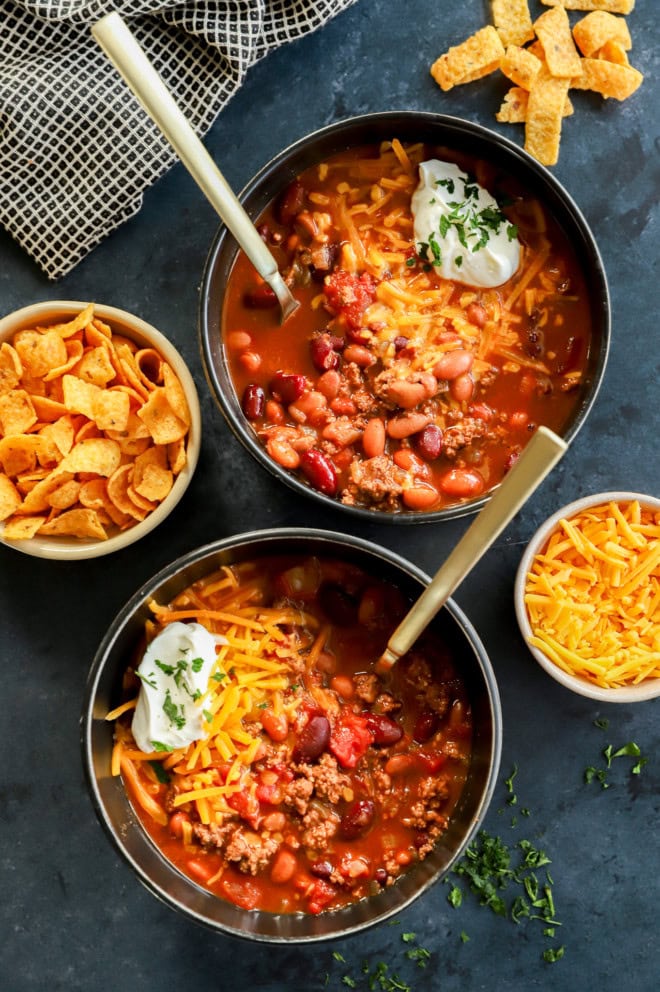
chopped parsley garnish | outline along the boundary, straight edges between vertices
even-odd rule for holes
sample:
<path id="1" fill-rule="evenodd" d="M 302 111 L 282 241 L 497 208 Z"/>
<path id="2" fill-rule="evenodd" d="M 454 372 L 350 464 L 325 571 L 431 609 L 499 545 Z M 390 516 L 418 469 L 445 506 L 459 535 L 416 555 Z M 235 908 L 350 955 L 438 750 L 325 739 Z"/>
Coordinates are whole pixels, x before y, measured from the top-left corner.
<path id="1" fill-rule="evenodd" d="M 602 752 L 606 764 L 606 768 L 598 768 L 594 766 L 588 766 L 584 772 L 584 780 L 588 785 L 595 781 L 599 783 L 602 789 L 606 789 L 610 787 L 607 777 L 608 772 L 611 768 L 614 759 L 622 757 L 629 757 L 638 759 L 631 768 L 631 774 L 639 775 L 644 765 L 648 763 L 648 759 L 641 756 L 641 751 L 638 745 L 631 741 L 615 750 L 611 744 L 607 745 Z"/>
<path id="2" fill-rule="evenodd" d="M 211 677 L 215 682 L 220 683 L 227 677 L 227 673 L 223 671 L 216 671 Z"/>
<path id="3" fill-rule="evenodd" d="M 204 662 L 201 657 L 197 657 L 190 662 L 193 673 L 199 673 L 203 666 Z"/>
<path id="4" fill-rule="evenodd" d="M 165 675 L 169 676 L 173 676 L 176 670 L 174 666 L 168 665 L 157 659 L 155 659 L 155 664 Z"/>
<path id="5" fill-rule="evenodd" d="M 142 674 L 138 671 L 134 672 L 138 678 L 147 685 L 154 689 L 157 689 L 157 684 L 153 679 L 154 673 L 149 677 Z"/>
<path id="6" fill-rule="evenodd" d="M 202 712 L 204 717 L 208 723 L 212 723 L 212 722 L 214 718 L 214 714 L 208 710 L 204 709 Z"/>
<path id="7" fill-rule="evenodd" d="M 158 781 L 163 784 L 169 784 L 170 780 L 170 776 L 160 763 L 161 762 L 153 762 L 151 765 Z"/>
<path id="8" fill-rule="evenodd" d="M 465 250 L 474 253 L 486 246 L 492 234 L 497 235 L 503 227 L 510 242 L 516 238 L 518 233 L 516 226 L 508 222 L 498 205 L 489 205 L 479 210 L 479 198 L 480 188 L 472 177 L 459 177 L 463 183 L 463 200 L 451 200 L 447 203 L 448 211 L 440 216 L 438 232 L 441 241 L 445 240 L 450 230 L 454 229 L 459 242 Z M 433 258 L 433 266 L 442 265 L 442 256 L 435 232 L 431 232 L 427 242 L 418 243 L 418 253 L 423 258 L 429 258 L 429 250 Z M 436 185 L 445 188 L 450 196 L 455 194 L 456 185 L 453 179 L 436 180 Z M 459 254 L 453 261 L 459 269 L 463 263 L 463 256 Z"/>
<path id="9" fill-rule="evenodd" d="M 595 727 L 602 729 L 607 729 L 609 726 L 609 720 L 606 718 L 598 718 L 593 721 Z"/>
<path id="10" fill-rule="evenodd" d="M 166 692 L 165 700 L 162 707 L 165 714 L 168 718 L 171 724 L 180 730 L 185 726 L 186 720 L 184 714 L 184 708 L 182 703 L 179 707 L 173 701 L 169 689 Z"/>
<path id="11" fill-rule="evenodd" d="M 175 749 L 170 746 L 158 741 L 152 740 L 151 743 L 152 746 L 156 752 L 171 752 Z"/>

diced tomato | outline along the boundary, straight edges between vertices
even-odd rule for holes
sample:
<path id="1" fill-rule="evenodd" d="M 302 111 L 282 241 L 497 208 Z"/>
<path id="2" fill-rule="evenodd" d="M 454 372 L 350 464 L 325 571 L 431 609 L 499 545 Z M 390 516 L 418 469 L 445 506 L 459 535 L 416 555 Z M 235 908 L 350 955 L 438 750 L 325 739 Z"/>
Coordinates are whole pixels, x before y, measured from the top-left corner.
<path id="1" fill-rule="evenodd" d="M 282 800 L 282 793 L 281 789 L 277 783 L 273 784 L 257 784 L 255 794 L 259 801 L 272 805 L 278 805 Z"/>
<path id="2" fill-rule="evenodd" d="M 244 909 L 250 910 L 256 907 L 259 897 L 259 890 L 255 884 L 247 879 L 237 879 L 228 874 L 220 880 L 220 887 L 227 900 Z"/>
<path id="3" fill-rule="evenodd" d="M 365 753 L 374 740 L 374 736 L 368 725 L 368 716 L 345 711 L 335 723 L 331 732 L 329 748 L 341 765 L 346 768 L 354 768 L 359 760 Z"/>
<path id="4" fill-rule="evenodd" d="M 227 798 L 227 804 L 238 813 L 240 817 L 250 824 L 254 830 L 258 828 L 260 817 L 260 811 L 259 802 L 257 798 L 246 791 L 232 793 Z"/>
<path id="5" fill-rule="evenodd" d="M 323 291 L 329 305 L 336 314 L 342 316 L 349 327 L 356 329 L 361 326 L 362 316 L 367 307 L 372 303 L 375 297 L 376 285 L 371 275 L 367 272 L 359 276 L 337 268 L 331 275 L 327 276 L 324 284 Z"/>
<path id="6" fill-rule="evenodd" d="M 318 879 L 314 883 L 308 897 L 308 911 L 313 914 L 319 914 L 325 907 L 331 903 L 337 894 L 335 887 L 323 879 Z"/>

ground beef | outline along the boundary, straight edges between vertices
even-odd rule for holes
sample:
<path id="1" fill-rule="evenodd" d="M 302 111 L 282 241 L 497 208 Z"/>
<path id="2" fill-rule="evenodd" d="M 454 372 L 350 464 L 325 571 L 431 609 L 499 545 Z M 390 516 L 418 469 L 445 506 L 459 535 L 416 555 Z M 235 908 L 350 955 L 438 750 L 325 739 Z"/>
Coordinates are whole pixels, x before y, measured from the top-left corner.
<path id="1" fill-rule="evenodd" d="M 450 706 L 452 698 L 452 694 L 448 686 L 444 684 L 433 683 L 425 693 L 424 698 L 426 706 L 441 717 L 446 714 Z"/>
<path id="2" fill-rule="evenodd" d="M 303 818 L 304 831 L 302 835 L 302 844 L 317 851 L 323 851 L 327 849 L 331 840 L 337 832 L 339 825 L 339 820 L 327 810 L 318 806 L 312 806 Z"/>
<path id="3" fill-rule="evenodd" d="M 378 675 L 363 673 L 355 676 L 354 681 L 356 689 L 356 695 L 369 705 L 374 704 L 378 696 L 379 682 Z"/>
<path id="4" fill-rule="evenodd" d="M 306 814 L 309 804 L 310 799 L 314 790 L 314 784 L 310 777 L 298 777 L 286 785 L 283 791 L 283 803 L 288 806 L 293 806 L 297 812 L 302 816 Z"/>
<path id="5" fill-rule="evenodd" d="M 434 825 L 439 829 L 444 829 L 448 820 L 447 816 L 439 811 L 444 805 L 449 796 L 449 790 L 445 781 L 441 778 L 430 776 L 421 780 L 418 786 L 417 792 L 419 799 L 411 808 L 410 815 L 403 822 L 407 825 L 423 831 L 430 825 Z"/>
<path id="6" fill-rule="evenodd" d="M 320 758 L 317 764 L 313 766 L 307 766 L 311 768 L 315 795 L 334 804 L 338 803 L 344 796 L 345 791 L 350 789 L 351 783 L 350 777 L 340 772 L 336 758 L 325 752 Z"/>
<path id="7" fill-rule="evenodd" d="M 488 429 L 486 424 L 482 419 L 465 417 L 461 421 L 445 430 L 443 437 L 443 454 L 448 458 L 455 458 L 459 450 L 469 445 L 475 440 L 485 436 Z"/>
<path id="8" fill-rule="evenodd" d="M 402 706 L 402 702 L 396 699 L 389 693 L 385 692 L 378 695 L 375 701 L 373 708 L 374 712 L 381 714 L 386 714 L 400 710 Z"/>
<path id="9" fill-rule="evenodd" d="M 228 838 L 236 828 L 235 823 L 230 823 L 223 826 L 215 825 L 205 825 L 201 823 L 194 823 L 192 826 L 193 835 L 205 848 L 222 850 Z"/>
<path id="10" fill-rule="evenodd" d="M 240 828 L 236 828 L 226 844 L 224 855 L 228 861 L 237 862 L 239 870 L 247 874 L 255 875 L 270 862 L 271 858 L 280 846 L 279 842 L 272 838 L 264 838 L 254 833 L 245 834 Z"/>
<path id="11" fill-rule="evenodd" d="M 389 791 L 391 784 L 391 776 L 382 768 L 375 768 L 372 774 L 372 777 L 377 790 L 381 795 Z"/>
<path id="12" fill-rule="evenodd" d="M 350 466 L 350 482 L 342 497 L 342 503 L 353 504 L 357 501 L 378 504 L 384 509 L 395 510 L 399 504 L 399 497 L 403 490 L 403 484 L 406 479 L 406 473 L 397 466 L 389 456 L 384 454 L 365 460 L 354 459 Z"/>
<path id="13" fill-rule="evenodd" d="M 426 659 L 419 655 L 413 654 L 410 662 L 406 668 L 405 673 L 405 680 L 418 692 L 425 692 L 431 685 L 433 681 L 431 669 L 429 664 Z"/>

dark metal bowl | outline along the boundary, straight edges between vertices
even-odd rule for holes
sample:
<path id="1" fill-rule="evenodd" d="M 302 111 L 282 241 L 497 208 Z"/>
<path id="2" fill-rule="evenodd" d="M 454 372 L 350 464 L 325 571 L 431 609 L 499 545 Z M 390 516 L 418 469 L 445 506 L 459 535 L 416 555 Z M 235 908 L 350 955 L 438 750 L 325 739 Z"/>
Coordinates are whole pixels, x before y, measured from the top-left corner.
<path id="1" fill-rule="evenodd" d="M 423 141 L 480 157 L 515 177 L 531 193 L 539 197 L 566 234 L 583 269 L 591 305 L 593 336 L 580 402 L 560 433 L 570 443 L 584 422 L 595 399 L 604 374 L 610 338 L 610 306 L 606 276 L 597 244 L 580 210 L 563 187 L 549 171 L 511 141 L 479 125 L 449 116 L 416 112 L 398 111 L 357 117 L 335 123 L 299 140 L 272 159 L 241 192 L 240 199 L 255 222 L 270 202 L 302 171 L 334 154 L 354 146 L 389 140 L 394 136 L 404 141 Z M 245 418 L 231 380 L 221 338 L 221 319 L 224 293 L 239 245 L 223 226 L 216 235 L 207 260 L 201 290 L 199 318 L 200 342 L 208 383 L 233 433 L 264 468 L 297 492 L 361 518 L 396 523 L 438 522 L 478 511 L 488 499 L 490 493 L 435 511 L 411 511 L 391 512 L 345 505 L 315 490 L 275 463 L 269 456 Z"/>
<path id="2" fill-rule="evenodd" d="M 450 600 L 431 625 L 453 654 L 466 685 L 472 708 L 474 729 L 471 765 L 465 786 L 448 828 L 431 854 L 400 877 L 396 883 L 379 894 L 339 910 L 318 915 L 269 913 L 243 910 L 201 888 L 164 858 L 144 830 L 128 799 L 121 778 L 110 775 L 113 729 L 104 716 L 121 701 L 122 674 L 142 633 L 151 597 L 165 603 L 191 583 L 223 565 L 280 554 L 329 556 L 353 563 L 400 588 L 411 599 L 418 597 L 430 579 L 422 571 L 394 553 L 358 538 L 319 530 L 283 529 L 258 531 L 221 540 L 191 552 L 169 565 L 139 589 L 114 620 L 100 645 L 88 678 L 81 721 L 81 739 L 85 774 L 97 815 L 121 854 L 148 889 L 172 908 L 215 930 L 252 939 L 271 942 L 309 942 L 350 934 L 385 919 L 400 911 L 445 874 L 460 857 L 484 817 L 498 774 L 502 737 L 502 722 L 499 695 L 493 670 L 475 630 L 458 607 Z"/>

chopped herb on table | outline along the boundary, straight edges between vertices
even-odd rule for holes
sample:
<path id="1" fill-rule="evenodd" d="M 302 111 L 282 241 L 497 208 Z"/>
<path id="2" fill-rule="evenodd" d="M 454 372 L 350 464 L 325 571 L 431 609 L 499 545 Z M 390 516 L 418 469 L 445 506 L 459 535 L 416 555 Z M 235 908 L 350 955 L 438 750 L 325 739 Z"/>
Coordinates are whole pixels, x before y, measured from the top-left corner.
<path id="1" fill-rule="evenodd" d="M 343 987 L 371 992 L 414 992 L 412 985 L 396 971 L 396 961 L 391 965 L 383 961 L 374 963 L 365 959 L 358 974 L 348 971 L 344 967 L 338 978 L 339 984 Z M 428 949 L 418 943 L 416 933 L 408 931 L 400 935 L 405 948 L 402 959 L 412 961 L 422 970 L 426 967 L 432 955 Z M 339 951 L 333 951 L 333 958 L 338 964 L 346 966 L 346 959 Z M 325 987 L 329 985 L 331 980 L 329 972 L 325 977 Z M 398 920 L 388 925 L 398 925 Z"/>
<path id="2" fill-rule="evenodd" d="M 643 767 L 648 763 L 648 759 L 642 756 L 639 746 L 634 742 L 629 742 L 615 750 L 610 743 L 601 751 L 606 763 L 606 768 L 599 768 L 595 766 L 588 766 L 584 772 L 584 780 L 588 785 L 595 781 L 599 783 L 603 790 L 611 787 L 607 777 L 614 759 L 622 757 L 629 757 L 638 759 L 630 770 L 630 774 L 639 775 Z"/>
<path id="3" fill-rule="evenodd" d="M 494 914 L 510 919 L 518 925 L 523 919 L 540 921 L 543 925 L 542 935 L 549 940 L 555 936 L 555 928 L 562 925 L 556 916 L 553 892 L 554 882 L 546 867 L 552 862 L 545 851 L 537 847 L 529 839 L 522 839 L 510 846 L 500 838 L 481 830 L 453 871 L 454 875 L 466 880 L 469 890 L 477 896 L 480 904 L 489 907 Z M 446 900 L 457 909 L 463 902 L 462 889 L 451 879 L 445 879 L 451 887 Z M 519 769 L 514 765 L 511 774 L 504 781 L 508 794 L 507 805 L 515 805 L 518 801 L 512 785 Z M 556 948 L 545 948 L 541 956 L 548 963 L 559 961 L 565 954 L 564 946 Z M 526 816 L 530 815 L 529 809 L 525 806 L 520 810 Z M 462 930 L 461 941 L 466 942 L 467 936 Z M 544 869 L 541 876 L 538 869 Z"/>

